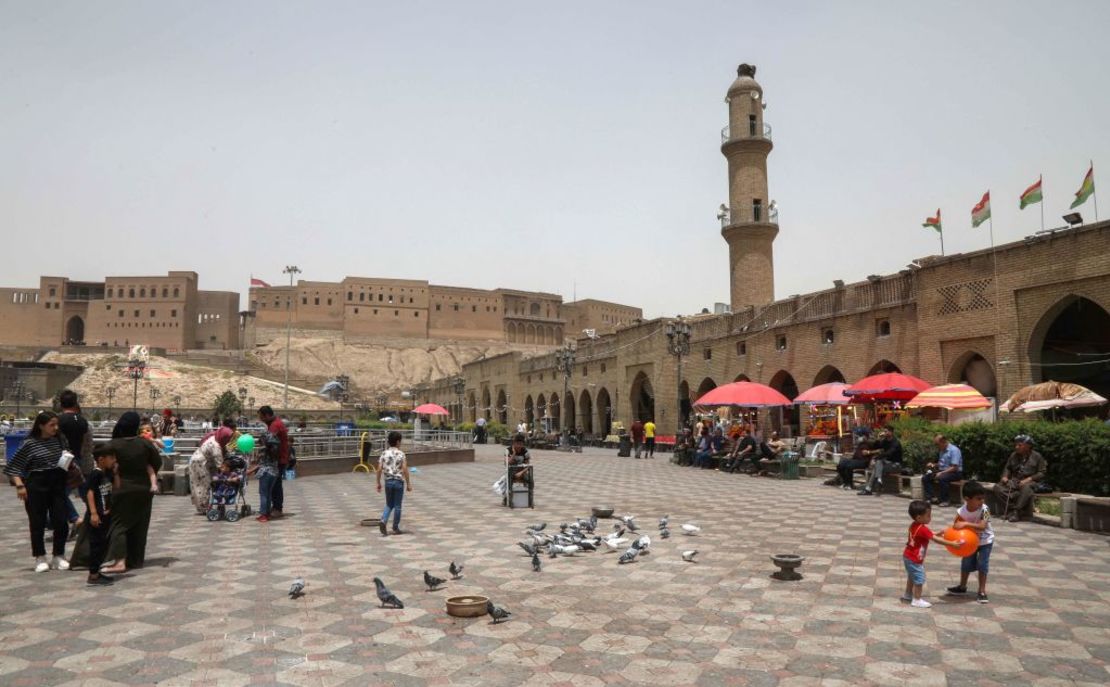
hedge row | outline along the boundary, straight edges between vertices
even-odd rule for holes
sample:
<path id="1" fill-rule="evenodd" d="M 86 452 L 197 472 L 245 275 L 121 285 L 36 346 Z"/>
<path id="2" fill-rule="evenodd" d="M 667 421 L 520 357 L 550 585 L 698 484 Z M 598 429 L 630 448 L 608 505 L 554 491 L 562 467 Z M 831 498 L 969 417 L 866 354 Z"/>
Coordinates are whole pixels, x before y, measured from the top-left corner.
<path id="1" fill-rule="evenodd" d="M 965 465 L 965 475 L 990 482 L 998 481 L 1006 460 L 1013 450 L 1015 436 L 1026 433 L 1035 439 L 1035 449 L 1043 455 L 1048 464 L 1047 482 L 1056 491 L 1103 496 L 1110 495 L 1110 424 L 1096 420 L 1054 422 L 1034 420 L 1008 420 L 990 424 L 978 422 L 955 426 L 932 423 L 918 418 L 898 420 L 893 426 L 903 445 L 907 462 L 918 473 L 925 463 L 935 459 L 936 451 L 931 439 L 940 432 L 961 449 Z"/>

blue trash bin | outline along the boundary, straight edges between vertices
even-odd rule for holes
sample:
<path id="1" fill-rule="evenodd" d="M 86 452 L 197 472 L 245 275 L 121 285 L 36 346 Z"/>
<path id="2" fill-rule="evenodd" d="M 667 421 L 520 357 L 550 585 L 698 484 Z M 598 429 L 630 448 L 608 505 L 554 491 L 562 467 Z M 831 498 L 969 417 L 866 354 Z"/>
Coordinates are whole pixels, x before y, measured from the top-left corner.
<path id="1" fill-rule="evenodd" d="M 5 445 L 5 462 L 10 461 L 22 444 L 30 432 L 24 429 L 19 431 L 14 431 L 4 435 Z"/>
<path id="2" fill-rule="evenodd" d="M 335 423 L 335 428 L 337 436 L 344 437 L 354 436 L 355 432 L 355 423 L 344 421 Z"/>

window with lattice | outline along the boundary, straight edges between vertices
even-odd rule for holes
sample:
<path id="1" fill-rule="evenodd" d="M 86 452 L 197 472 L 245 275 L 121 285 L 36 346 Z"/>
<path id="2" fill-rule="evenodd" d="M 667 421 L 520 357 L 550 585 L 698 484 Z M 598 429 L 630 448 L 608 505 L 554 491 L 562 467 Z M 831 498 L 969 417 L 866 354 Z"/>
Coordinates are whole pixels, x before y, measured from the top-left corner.
<path id="1" fill-rule="evenodd" d="M 944 315 L 989 309 L 995 307 L 989 296 L 989 291 L 993 281 L 991 277 L 963 283 L 941 287 L 937 291 L 940 301 L 938 315 Z"/>

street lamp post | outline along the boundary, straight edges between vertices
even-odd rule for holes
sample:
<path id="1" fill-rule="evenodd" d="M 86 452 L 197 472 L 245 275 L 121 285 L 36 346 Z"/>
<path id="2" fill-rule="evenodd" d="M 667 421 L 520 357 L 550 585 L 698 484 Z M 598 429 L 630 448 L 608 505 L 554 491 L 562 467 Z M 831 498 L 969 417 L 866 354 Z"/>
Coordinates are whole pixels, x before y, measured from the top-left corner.
<path id="1" fill-rule="evenodd" d="M 160 395 L 160 391 L 155 386 L 151 386 L 149 393 L 151 401 L 151 411 L 153 415 L 157 413 L 156 403 L 157 399 Z"/>
<path id="2" fill-rule="evenodd" d="M 239 387 L 238 392 L 238 396 L 240 400 L 240 415 L 241 421 L 248 421 L 245 416 L 246 406 L 246 402 L 248 394 L 248 389 L 245 387 Z"/>
<path id="3" fill-rule="evenodd" d="M 255 397 L 251 396 L 247 398 L 248 406 L 248 417 L 253 418 L 254 414 L 253 409 L 255 405 Z"/>
<path id="4" fill-rule="evenodd" d="M 106 395 L 108 399 L 108 417 L 111 418 L 113 411 L 113 400 L 117 390 L 117 387 L 113 385 L 108 387 L 105 391 Z"/>
<path id="5" fill-rule="evenodd" d="M 455 379 L 453 386 L 458 401 L 457 405 L 458 409 L 458 415 L 457 422 L 459 423 L 463 422 L 463 397 L 465 390 L 465 380 L 461 375 Z"/>
<path id="6" fill-rule="evenodd" d="M 677 369 L 676 376 L 676 389 L 678 402 L 676 416 L 678 431 L 677 436 L 681 436 L 683 431 L 682 361 L 684 356 L 688 355 L 690 350 L 690 337 L 691 329 L 688 323 L 680 318 L 666 324 L 665 331 L 668 341 L 668 352 L 675 356 Z"/>
<path id="7" fill-rule="evenodd" d="M 563 397 L 559 404 L 560 412 L 562 412 L 567 403 L 567 399 L 569 388 L 569 380 L 573 371 L 575 359 L 575 350 L 568 345 L 556 352 L 557 367 L 562 372 L 564 385 Z M 568 430 L 566 426 L 567 422 L 561 422 L 560 445 L 564 450 L 568 448 Z"/>
<path id="8" fill-rule="evenodd" d="M 288 400 L 289 392 L 290 358 L 291 334 L 292 310 L 292 300 L 295 294 L 292 290 L 294 283 L 295 275 L 300 274 L 301 270 L 295 265 L 287 265 L 283 270 L 283 274 L 288 274 L 290 281 L 290 292 L 287 296 L 286 308 L 287 310 L 287 334 L 285 362 L 283 404 L 284 411 L 288 414 L 289 404 Z"/>
<path id="9" fill-rule="evenodd" d="M 23 380 L 16 379 L 10 388 L 15 397 L 16 403 L 16 412 L 15 410 L 16 419 L 19 419 L 21 412 L 21 404 L 25 387 Z"/>
<path id="10" fill-rule="evenodd" d="M 143 379 L 145 364 L 142 360 L 132 360 L 129 364 L 128 375 L 133 382 L 133 411 L 137 412 L 137 393 L 139 381 Z"/>
<path id="11" fill-rule="evenodd" d="M 388 402 L 388 396 L 384 394 L 379 394 L 377 398 L 378 408 L 378 414 L 380 419 L 384 410 Z"/>

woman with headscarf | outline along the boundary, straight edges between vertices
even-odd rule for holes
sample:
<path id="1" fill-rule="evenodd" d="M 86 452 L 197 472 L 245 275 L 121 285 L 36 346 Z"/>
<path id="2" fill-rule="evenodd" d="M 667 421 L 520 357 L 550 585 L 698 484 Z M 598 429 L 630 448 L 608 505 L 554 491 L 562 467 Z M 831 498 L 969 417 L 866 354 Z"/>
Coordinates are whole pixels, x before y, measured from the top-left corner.
<path id="1" fill-rule="evenodd" d="M 67 449 L 66 439 L 59 432 L 59 419 L 55 413 L 47 411 L 39 413 L 27 438 L 3 470 L 16 490 L 17 496 L 24 502 L 29 521 L 32 553 L 36 560 L 34 572 L 44 572 L 52 568 L 65 570 L 70 567 L 64 556 L 68 530 L 65 501 L 67 472 L 60 465 L 59 460 Z M 53 559 L 47 560 L 43 535 L 48 521 L 53 531 Z"/>
<path id="2" fill-rule="evenodd" d="M 140 416 L 134 412 L 125 412 L 118 420 L 113 431 L 112 447 L 117 458 L 117 478 L 112 495 L 112 519 L 109 535 L 107 558 L 114 561 L 113 565 L 102 568 L 101 572 L 112 574 L 125 572 L 130 569 L 140 568 L 144 565 L 147 536 L 151 517 L 153 497 L 149 475 L 148 466 L 157 471 L 162 467 L 161 456 L 153 444 L 137 435 L 141 422 Z"/>
<path id="3" fill-rule="evenodd" d="M 189 475 L 192 500 L 198 514 L 205 514 L 209 508 L 211 489 L 211 481 L 227 454 L 227 446 L 233 437 L 234 431 L 227 427 L 221 427 L 205 436 L 191 458 L 189 464 Z"/>

